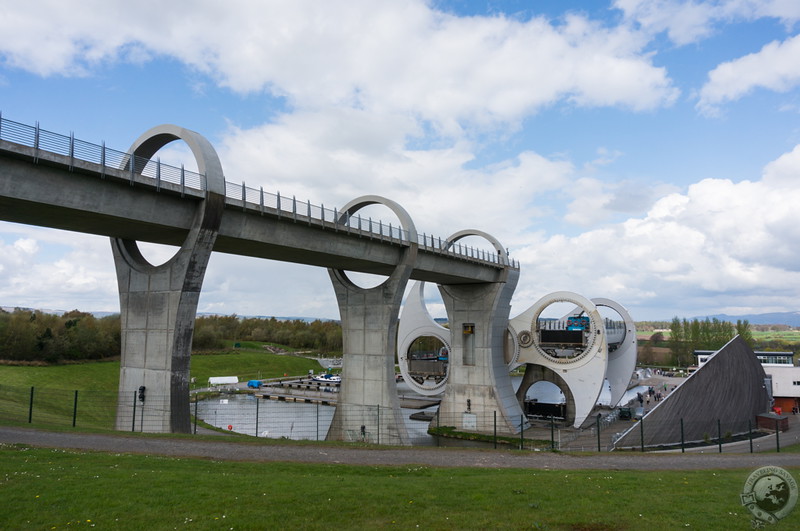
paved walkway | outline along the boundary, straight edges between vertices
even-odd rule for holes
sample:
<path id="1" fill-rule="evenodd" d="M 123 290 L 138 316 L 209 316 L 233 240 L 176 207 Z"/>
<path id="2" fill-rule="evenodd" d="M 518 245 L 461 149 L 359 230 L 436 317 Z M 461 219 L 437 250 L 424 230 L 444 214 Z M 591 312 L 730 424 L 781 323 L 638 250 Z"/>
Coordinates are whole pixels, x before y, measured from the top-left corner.
<path id="1" fill-rule="evenodd" d="M 721 454 L 707 453 L 576 453 L 528 452 L 487 449 L 463 449 L 422 447 L 402 448 L 357 448 L 316 444 L 285 444 L 255 440 L 246 442 L 228 440 L 224 437 L 203 440 L 186 437 L 151 437 L 132 434 L 94 434 L 44 431 L 26 428 L 0 426 L 0 444 L 23 444 L 37 447 L 56 448 L 226 460 L 261 462 L 291 462 L 366 465 L 422 465 L 440 467 L 637 470 L 752 469 L 767 465 L 800 468 L 800 453 L 725 453 Z"/>

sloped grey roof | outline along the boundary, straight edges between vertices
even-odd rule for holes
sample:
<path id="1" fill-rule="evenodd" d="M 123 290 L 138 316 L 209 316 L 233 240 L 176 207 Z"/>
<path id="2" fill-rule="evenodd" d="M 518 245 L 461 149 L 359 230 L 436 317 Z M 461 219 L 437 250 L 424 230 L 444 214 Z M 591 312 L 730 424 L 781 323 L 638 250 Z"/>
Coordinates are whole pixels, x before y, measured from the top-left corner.
<path id="1" fill-rule="evenodd" d="M 681 443 L 681 418 L 683 422 L 684 442 L 690 442 L 717 438 L 719 420 L 722 433 L 747 433 L 749 421 L 755 427 L 755 416 L 769 410 L 769 400 L 765 387 L 765 371 L 750 347 L 737 335 L 655 407 L 642 420 L 642 427 L 637 422 L 616 441 L 615 447 L 640 447 L 643 438 L 645 447 Z"/>

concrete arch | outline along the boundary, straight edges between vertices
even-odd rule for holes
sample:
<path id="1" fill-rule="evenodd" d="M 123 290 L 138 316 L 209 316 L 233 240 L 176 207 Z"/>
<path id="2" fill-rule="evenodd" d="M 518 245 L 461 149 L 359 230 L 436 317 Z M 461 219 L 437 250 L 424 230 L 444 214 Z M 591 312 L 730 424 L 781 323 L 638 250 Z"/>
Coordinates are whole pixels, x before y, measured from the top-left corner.
<path id="1" fill-rule="evenodd" d="M 394 444 L 410 444 L 397 392 L 394 365 L 399 311 L 404 291 L 417 260 L 418 244 L 415 226 L 407 212 L 396 202 L 379 196 L 367 195 L 352 200 L 343 207 L 338 222 L 343 223 L 357 211 L 368 205 L 381 204 L 392 210 L 400 221 L 401 227 L 409 233 L 409 244 L 391 275 L 379 286 L 363 288 L 353 283 L 342 270 L 328 268 L 328 272 L 337 298 L 341 320 L 343 340 L 342 382 L 338 401 L 327 437 L 328 440 L 349 440 L 354 425 L 364 430 L 364 440 Z"/>
<path id="2" fill-rule="evenodd" d="M 117 429 L 131 429 L 137 420 L 133 413 L 136 407 L 130 396 L 140 388 L 146 388 L 146 401 L 139 405 L 138 420 L 144 432 L 190 432 L 189 395 L 189 364 L 196 311 L 205 272 L 218 232 L 225 206 L 225 184 L 221 164 L 215 150 L 207 140 L 195 132 L 172 125 L 161 125 L 148 130 L 134 142 L 123 168 L 139 171 L 160 148 L 175 140 L 184 140 L 197 159 L 198 168 L 206 175 L 206 197 L 198 203 L 190 229 L 179 250 L 164 264 L 153 266 L 142 255 L 136 241 L 111 237 L 120 298 L 122 348 L 117 421 Z"/>
<path id="3" fill-rule="evenodd" d="M 475 229 L 464 229 L 453 234 L 442 243 L 442 249 L 448 249 L 461 239 L 472 236 L 482 237 L 492 244 L 492 245 L 497 252 L 501 263 L 505 265 L 509 265 L 508 257 L 506 251 L 499 241 L 493 236 L 483 231 Z"/>
<path id="4" fill-rule="evenodd" d="M 151 157 L 167 144 L 181 139 L 192 151 L 198 166 L 199 173 L 205 176 L 206 186 L 206 200 L 200 203 L 195 219 L 194 227 L 217 231 L 220 225 L 225 199 L 225 181 L 220 160 L 215 150 L 208 140 L 198 133 L 172 124 L 164 124 L 152 128 L 144 133 L 130 146 L 128 159 L 121 164 L 121 169 L 129 171 L 132 163 L 134 172 L 141 172 Z M 131 267 L 143 272 L 150 272 L 176 259 L 180 251 L 164 264 L 157 266 L 150 264 L 143 256 L 136 241 L 123 239 L 112 238 L 113 243 Z M 181 251 L 192 249 L 196 243 L 197 232 L 192 230 L 182 244 Z"/>
<path id="5" fill-rule="evenodd" d="M 575 396 L 568 382 L 557 372 L 551 368 L 540 365 L 529 365 L 526 369 L 517 391 L 517 397 L 520 403 L 524 403 L 527 393 L 531 386 L 541 381 L 549 382 L 557 386 L 564 395 L 565 399 L 565 423 L 575 422 L 576 404 Z"/>
<path id="6" fill-rule="evenodd" d="M 399 219 L 402 229 L 408 234 L 409 248 L 401 263 L 397 264 L 393 272 L 381 285 L 385 285 L 396 281 L 406 275 L 406 269 L 414 267 L 418 251 L 418 237 L 414 222 L 406 210 L 393 200 L 378 195 L 365 195 L 354 199 L 343 206 L 339 213 L 338 223 L 344 224 L 357 212 L 365 207 L 378 204 L 389 208 Z M 344 270 L 330 270 L 330 275 L 335 276 L 337 280 L 352 289 L 356 290 L 371 289 L 375 288 L 362 288 L 353 282 L 347 275 Z"/>

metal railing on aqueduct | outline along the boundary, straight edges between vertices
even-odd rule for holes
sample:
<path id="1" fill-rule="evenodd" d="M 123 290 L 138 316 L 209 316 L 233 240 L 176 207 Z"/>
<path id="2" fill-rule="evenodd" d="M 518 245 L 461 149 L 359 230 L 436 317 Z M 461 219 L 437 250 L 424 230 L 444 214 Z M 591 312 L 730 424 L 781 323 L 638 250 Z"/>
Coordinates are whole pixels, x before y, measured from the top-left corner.
<path id="1" fill-rule="evenodd" d="M 76 139 L 73 134 L 66 136 L 41 129 L 38 122 L 32 126 L 5 119 L 0 111 L 0 139 L 34 149 L 34 162 L 38 161 L 41 151 L 68 157 L 71 171 L 76 160 L 101 165 L 101 177 L 105 176 L 105 169 L 119 170 L 124 169 L 129 172 L 132 185 L 143 177 L 151 180 L 158 191 L 165 182 L 177 186 L 182 196 L 204 197 L 207 189 L 205 176 L 185 169 L 161 163 L 160 159 L 153 160 L 137 157 L 131 165 L 129 153 L 108 148 L 105 143 L 95 144 Z M 263 216 L 265 212 L 328 229 L 347 231 L 383 241 L 408 244 L 411 238 L 407 231 L 400 227 L 356 215 L 348 218 L 336 210 L 276 193 L 265 192 L 263 187 L 256 189 L 226 180 L 226 203 Z M 424 233 L 415 235 L 421 249 L 427 251 L 469 261 L 519 268 L 519 264 L 504 254 L 450 242 L 445 239 Z M 134 173 L 134 168 L 143 168 L 141 173 Z"/>

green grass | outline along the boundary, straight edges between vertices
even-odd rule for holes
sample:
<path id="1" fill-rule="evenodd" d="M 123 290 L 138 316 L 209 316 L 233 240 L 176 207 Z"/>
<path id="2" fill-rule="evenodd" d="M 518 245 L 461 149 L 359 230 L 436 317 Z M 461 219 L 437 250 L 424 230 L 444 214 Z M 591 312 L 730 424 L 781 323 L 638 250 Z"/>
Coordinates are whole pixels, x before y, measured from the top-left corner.
<path id="1" fill-rule="evenodd" d="M 774 341 L 782 341 L 788 343 L 800 343 L 800 330 L 786 330 L 782 331 L 752 331 L 752 335 L 755 340 L 759 342 Z"/>
<path id="2" fill-rule="evenodd" d="M 756 343 L 765 343 L 769 341 L 781 341 L 789 345 L 800 343 L 800 329 L 795 329 L 791 330 L 779 330 L 763 331 L 751 330 L 751 333 Z M 637 331 L 637 339 L 642 340 L 648 340 L 654 332 L 648 331 Z M 670 339 L 671 334 L 669 330 L 661 332 L 666 342 Z"/>
<path id="3" fill-rule="evenodd" d="M 115 420 L 120 367 L 119 361 L 106 361 L 77 364 L 44 366 L 20 366 L 0 365 L 0 419 L 27 423 L 30 412 L 30 388 L 34 387 L 34 406 L 31 420 L 33 424 L 42 426 L 55 425 L 71 425 L 75 408 L 75 391 L 78 391 L 76 426 L 86 428 L 113 429 Z M 239 376 L 240 381 L 256 378 L 276 378 L 286 374 L 294 376 L 307 374 L 310 369 L 318 371 L 322 368 L 315 360 L 296 356 L 277 355 L 257 350 L 239 350 L 213 354 L 192 355 L 191 376 L 196 379 L 195 387 L 205 386 L 210 376 Z"/>
<path id="4" fill-rule="evenodd" d="M 95 527 L 101 529 L 379 529 L 576 529 L 607 530 L 670 529 L 749 529 L 751 517 L 738 499 L 750 470 L 633 472 L 629 471 L 571 471 L 463 468 L 433 468 L 422 466 L 357 466 L 329 464 L 247 463 L 28 448 L 21 446 L 0 445 L 2 472 L 0 479 L 0 526 L 11 529 L 70 529 Z M 800 512 L 798 508 L 776 527 L 787 529 L 800 527 Z"/>
<path id="5" fill-rule="evenodd" d="M 319 371 L 322 367 L 314 360 L 297 356 L 271 354 L 263 351 L 245 349 L 204 354 L 193 354 L 191 361 L 190 376 L 196 378 L 197 385 L 206 384 L 210 376 L 239 376 L 241 382 L 256 377 L 266 378 L 280 377 L 285 374 L 294 375 L 304 375 L 311 369 Z M 28 388 L 32 386 L 50 389 L 75 390 L 116 391 L 119 384 L 120 361 L 105 361 L 65 365 L 27 366 L 0 365 L 0 386 L 21 387 Z"/>
<path id="6" fill-rule="evenodd" d="M 322 368 L 317 361 L 307 358 L 298 356 L 273 354 L 260 350 L 239 349 L 240 350 L 209 354 L 196 354 L 192 356 L 191 365 L 191 377 L 195 378 L 197 386 L 202 386 L 206 384 L 210 376 L 239 376 L 239 381 L 244 381 L 257 378 L 262 379 L 282 377 L 285 373 L 290 376 L 306 375 L 310 369 L 319 372 Z"/>

